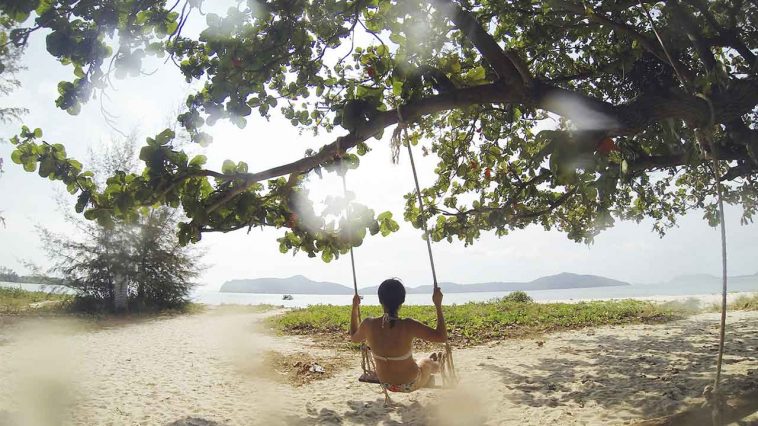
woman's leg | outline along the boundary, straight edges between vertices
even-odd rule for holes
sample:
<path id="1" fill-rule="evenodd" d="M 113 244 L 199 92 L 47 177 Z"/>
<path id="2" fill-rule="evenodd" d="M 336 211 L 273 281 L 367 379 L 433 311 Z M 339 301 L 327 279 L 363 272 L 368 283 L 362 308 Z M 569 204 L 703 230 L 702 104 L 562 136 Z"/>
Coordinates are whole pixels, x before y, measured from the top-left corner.
<path id="1" fill-rule="evenodd" d="M 430 357 L 421 359 L 418 364 L 420 371 L 418 379 L 415 386 L 417 389 L 426 386 L 429 382 L 432 374 L 434 374 L 440 371 L 439 356 L 437 353 L 433 353 Z"/>

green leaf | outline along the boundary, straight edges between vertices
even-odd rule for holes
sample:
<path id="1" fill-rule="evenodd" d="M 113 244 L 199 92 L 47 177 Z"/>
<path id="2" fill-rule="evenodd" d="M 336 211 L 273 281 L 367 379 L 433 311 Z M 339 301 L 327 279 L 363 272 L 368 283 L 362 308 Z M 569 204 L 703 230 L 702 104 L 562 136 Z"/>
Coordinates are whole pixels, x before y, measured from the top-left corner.
<path id="1" fill-rule="evenodd" d="M 207 133 L 203 132 L 200 132 L 192 139 L 202 147 L 208 147 L 212 141 L 213 140 L 212 136 Z"/>
<path id="2" fill-rule="evenodd" d="M 174 139 L 175 135 L 174 131 L 170 129 L 165 129 L 160 133 L 156 136 L 155 140 L 158 145 L 167 145 L 170 141 Z"/>
<path id="3" fill-rule="evenodd" d="M 334 256 L 330 248 L 326 247 L 322 253 L 321 257 L 324 262 L 327 263 L 331 262 L 333 260 Z"/>
<path id="4" fill-rule="evenodd" d="M 207 161 L 207 157 L 204 155 L 198 155 L 194 157 L 193 157 L 191 161 L 189 162 L 189 166 L 193 167 L 197 167 L 199 168 L 203 166 Z"/>
<path id="5" fill-rule="evenodd" d="M 90 199 L 91 193 L 90 191 L 82 191 L 82 193 L 78 196 L 76 205 L 75 206 L 75 211 L 78 213 L 82 213 L 82 212 L 88 203 Z"/>
<path id="6" fill-rule="evenodd" d="M 481 66 L 477 66 L 469 71 L 467 74 L 467 78 L 473 81 L 474 82 L 480 82 L 485 80 L 486 76 L 486 70 Z"/>
<path id="7" fill-rule="evenodd" d="M 48 177 L 55 169 L 55 162 L 52 158 L 48 158 L 43 159 L 40 163 L 39 172 L 38 172 L 41 177 Z"/>
<path id="8" fill-rule="evenodd" d="M 236 165 L 233 161 L 229 160 L 225 160 L 223 163 L 222 168 L 222 173 L 227 174 L 234 174 L 236 171 Z"/>

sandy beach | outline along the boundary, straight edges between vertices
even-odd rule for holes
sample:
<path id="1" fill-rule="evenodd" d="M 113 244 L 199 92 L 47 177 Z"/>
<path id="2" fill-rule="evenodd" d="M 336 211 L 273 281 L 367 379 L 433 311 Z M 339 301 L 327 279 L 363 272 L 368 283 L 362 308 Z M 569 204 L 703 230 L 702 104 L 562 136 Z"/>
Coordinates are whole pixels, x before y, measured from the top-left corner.
<path id="1" fill-rule="evenodd" d="M 606 327 L 550 334 L 531 339 L 506 341 L 453 351 L 462 382 L 456 389 L 424 390 L 411 394 L 393 394 L 394 408 L 385 408 L 379 386 L 358 383 L 360 354 L 324 346 L 307 338 L 274 336 L 261 322 L 269 313 L 219 308 L 200 314 L 94 325 L 74 320 L 12 320 L 0 324 L 0 425 L 148 425 L 357 424 L 380 425 L 409 424 L 453 425 L 466 424 L 627 424 L 641 419 L 665 415 L 699 402 L 703 387 L 712 381 L 717 349 L 718 314 L 704 314 L 668 324 Z M 730 313 L 723 381 L 726 392 L 742 392 L 758 387 L 758 312 Z M 326 368 L 326 378 L 303 384 L 290 382 L 271 360 L 279 358 L 308 366 L 315 361 Z"/>

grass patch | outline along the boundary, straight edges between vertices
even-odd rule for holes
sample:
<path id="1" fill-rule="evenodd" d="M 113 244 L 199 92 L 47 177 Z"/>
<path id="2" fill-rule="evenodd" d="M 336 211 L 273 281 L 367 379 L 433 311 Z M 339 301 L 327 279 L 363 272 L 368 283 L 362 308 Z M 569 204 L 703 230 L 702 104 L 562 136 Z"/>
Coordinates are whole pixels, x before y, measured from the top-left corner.
<path id="1" fill-rule="evenodd" d="M 664 322 L 684 317 L 687 313 L 676 308 L 658 305 L 650 302 L 633 300 L 611 301 L 597 301 L 577 303 L 557 303 L 543 304 L 500 299 L 488 302 L 472 302 L 459 305 L 445 306 L 444 310 L 450 340 L 457 345 L 477 344 L 505 338 L 522 337 L 541 333 L 603 325 Z M 339 338 L 344 341 L 349 326 L 350 306 L 317 305 L 287 312 L 269 319 L 270 325 L 283 333 L 317 335 Z M 431 326 L 435 324 L 436 318 L 433 306 L 406 306 L 401 309 L 401 316 L 414 318 Z M 377 306 L 364 306 L 361 313 L 365 317 L 382 315 L 381 308 Z"/>
<path id="2" fill-rule="evenodd" d="M 750 295 L 741 295 L 739 296 L 727 305 L 727 311 L 758 311 L 758 293 Z M 721 312 L 721 303 L 717 304 L 714 304 L 709 307 L 707 311 L 714 312 Z"/>
<path id="3" fill-rule="evenodd" d="M 65 314 L 79 317 L 97 319 L 108 319 L 112 317 L 143 317 L 148 318 L 160 316 L 168 316 L 188 314 L 198 314 L 206 311 L 206 305 L 200 303 L 190 302 L 173 308 L 155 309 L 149 307 L 138 310 L 134 308 L 125 314 L 114 314 L 107 309 L 104 301 L 94 301 L 90 298 L 81 298 L 70 294 L 50 293 L 42 291 L 30 291 L 18 288 L 10 288 L 0 287 L 0 315 L 26 316 L 51 315 Z"/>
<path id="4" fill-rule="evenodd" d="M 728 309 L 733 310 L 754 311 L 758 310 L 758 293 L 750 296 L 746 295 L 741 295 L 731 303 L 728 305 Z"/>
<path id="5" fill-rule="evenodd" d="M 50 293 L 42 291 L 29 291 L 18 288 L 10 288 L 0 287 L 0 314 L 5 314 L 18 315 L 28 313 L 38 314 L 42 313 L 61 312 L 65 310 L 67 305 L 74 297 L 70 295 L 55 293 Z"/>

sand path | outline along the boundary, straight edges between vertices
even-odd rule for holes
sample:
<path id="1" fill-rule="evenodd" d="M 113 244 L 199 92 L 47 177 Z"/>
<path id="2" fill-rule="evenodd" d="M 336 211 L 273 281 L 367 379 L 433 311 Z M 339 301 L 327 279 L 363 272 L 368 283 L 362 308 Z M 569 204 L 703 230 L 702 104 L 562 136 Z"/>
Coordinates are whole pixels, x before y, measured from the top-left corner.
<path id="1" fill-rule="evenodd" d="M 606 327 L 551 334 L 538 339 L 514 340 L 455 351 L 456 363 L 464 382 L 455 390 L 425 390 L 407 395 L 393 395 L 396 406 L 386 410 L 378 386 L 357 383 L 360 356 L 320 347 L 301 337 L 273 337 L 260 321 L 268 314 L 214 310 L 203 314 L 93 327 L 84 322 L 58 320 L 41 322 L 27 320 L 0 327 L 0 424 L 162 425 L 345 424 L 391 425 L 398 424 L 624 424 L 636 419 L 663 415 L 697 401 L 704 386 L 712 380 L 717 340 L 717 315 L 709 314 L 659 326 Z M 724 378 L 728 392 L 758 388 L 758 312 L 731 314 Z M 348 356 L 352 361 L 332 378 L 297 387 L 273 379 L 278 374 L 262 362 L 264 352 L 273 350 L 285 354 L 307 351 L 322 360 Z"/>

